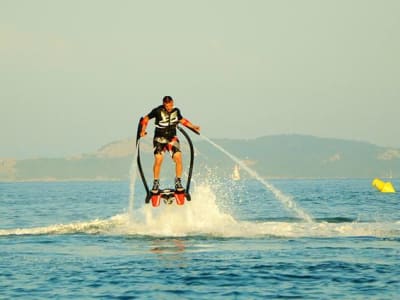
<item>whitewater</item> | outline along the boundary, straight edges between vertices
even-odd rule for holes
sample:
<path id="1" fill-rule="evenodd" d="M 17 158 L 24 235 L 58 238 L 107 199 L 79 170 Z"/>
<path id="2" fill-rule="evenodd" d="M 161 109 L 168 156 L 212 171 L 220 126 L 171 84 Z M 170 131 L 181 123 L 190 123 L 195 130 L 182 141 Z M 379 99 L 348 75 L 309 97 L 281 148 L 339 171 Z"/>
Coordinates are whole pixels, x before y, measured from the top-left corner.
<path id="1" fill-rule="evenodd" d="M 154 208 L 149 205 L 143 206 L 132 214 L 127 212 L 115 215 L 109 218 L 63 224 L 58 224 L 42 227 L 6 229 L 0 229 L 0 236 L 13 235 L 72 234 L 76 233 L 122 235 L 137 235 L 163 237 L 209 236 L 216 237 L 260 237 L 264 236 L 285 237 L 318 237 L 363 236 L 390 237 L 399 235 L 400 229 L 400 222 L 360 222 L 356 220 L 349 222 L 336 221 L 332 222 L 324 221 L 305 222 L 300 219 L 288 222 L 266 221 L 253 222 L 238 220 L 228 213 L 221 211 L 217 203 L 217 197 L 209 185 L 201 185 L 196 187 L 192 197 L 192 201 L 183 206 L 171 205 L 163 205 L 158 208 Z"/>

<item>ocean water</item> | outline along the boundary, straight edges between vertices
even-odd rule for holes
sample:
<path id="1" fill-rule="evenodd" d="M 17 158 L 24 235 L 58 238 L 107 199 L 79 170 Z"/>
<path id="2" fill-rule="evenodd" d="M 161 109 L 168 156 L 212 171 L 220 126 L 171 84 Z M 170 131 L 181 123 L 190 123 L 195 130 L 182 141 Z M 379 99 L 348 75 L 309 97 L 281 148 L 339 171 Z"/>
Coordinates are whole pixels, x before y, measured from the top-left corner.
<path id="1" fill-rule="evenodd" d="M 74 182 L 0 183 L 0 299 L 210 299 L 399 299 L 400 283 L 400 194 L 381 194 L 371 187 L 371 179 L 271 180 L 270 184 L 293 201 L 310 219 L 302 217 L 290 203 L 279 201 L 279 194 L 271 192 L 258 180 L 223 181 L 195 178 L 192 190 L 192 200 L 183 206 L 165 205 L 155 208 L 143 204 L 144 192 L 138 181 L 130 198 L 130 182 Z M 394 186 L 400 189 L 400 180 L 392 180 Z"/>

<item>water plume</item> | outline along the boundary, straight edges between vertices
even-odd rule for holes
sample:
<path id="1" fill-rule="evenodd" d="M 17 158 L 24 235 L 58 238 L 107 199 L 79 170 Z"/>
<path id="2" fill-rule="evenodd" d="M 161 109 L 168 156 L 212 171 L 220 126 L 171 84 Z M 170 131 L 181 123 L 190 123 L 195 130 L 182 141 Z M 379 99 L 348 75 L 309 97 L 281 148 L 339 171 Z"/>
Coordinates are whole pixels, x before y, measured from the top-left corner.
<path id="1" fill-rule="evenodd" d="M 283 204 L 286 209 L 295 213 L 299 217 L 307 222 L 313 222 L 312 217 L 301 208 L 297 204 L 294 200 L 292 196 L 286 195 L 285 194 L 263 178 L 255 171 L 249 167 L 241 160 L 226 150 L 222 147 L 203 135 L 202 134 L 202 138 L 219 150 L 225 154 L 235 162 L 251 176 L 257 180 L 265 186 L 268 190 L 272 192 L 275 197 Z"/>
<path id="2" fill-rule="evenodd" d="M 132 217 L 133 215 L 135 191 L 135 186 L 137 174 L 137 162 L 138 148 L 138 144 L 137 144 L 133 155 L 133 159 L 131 164 L 129 176 L 130 180 L 129 191 L 130 191 L 129 195 L 129 199 L 128 214 Z M 140 140 L 137 142 L 140 143 Z"/>

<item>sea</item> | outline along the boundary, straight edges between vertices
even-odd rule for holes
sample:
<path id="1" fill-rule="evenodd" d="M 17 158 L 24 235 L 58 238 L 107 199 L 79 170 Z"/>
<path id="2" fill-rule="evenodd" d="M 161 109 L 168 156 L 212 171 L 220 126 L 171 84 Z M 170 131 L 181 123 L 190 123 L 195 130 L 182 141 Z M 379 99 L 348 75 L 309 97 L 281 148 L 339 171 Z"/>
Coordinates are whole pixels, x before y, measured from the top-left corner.
<path id="1" fill-rule="evenodd" d="M 288 179 L 260 180 L 251 176 L 238 180 L 194 176 L 191 191 L 192 200 L 182 206 L 161 204 L 158 208 L 144 203 L 145 193 L 140 181 L 115 181 L 25 182 L 0 183 L 0 299 L 400 299 L 400 193 L 380 193 L 371 186 L 372 179 Z M 393 185 L 400 190 L 400 179 L 391 179 Z"/>

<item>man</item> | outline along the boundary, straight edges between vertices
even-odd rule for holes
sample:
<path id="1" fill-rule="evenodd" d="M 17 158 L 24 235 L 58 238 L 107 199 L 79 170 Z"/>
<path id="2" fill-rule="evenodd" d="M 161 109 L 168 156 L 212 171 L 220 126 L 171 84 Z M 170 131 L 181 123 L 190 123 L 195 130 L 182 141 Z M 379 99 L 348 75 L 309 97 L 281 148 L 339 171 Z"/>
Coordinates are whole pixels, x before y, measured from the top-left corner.
<path id="1" fill-rule="evenodd" d="M 159 192 L 159 180 L 162 162 L 163 162 L 163 153 L 168 150 L 170 153 L 175 164 L 175 171 L 176 175 L 175 180 L 175 190 L 179 192 L 184 191 L 181 180 L 183 166 L 182 165 L 182 158 L 179 140 L 176 134 L 176 128 L 179 123 L 198 132 L 200 131 L 200 127 L 193 124 L 182 116 L 179 109 L 174 107 L 174 102 L 171 96 L 165 96 L 163 99 L 163 104 L 155 108 L 147 115 L 142 119 L 140 136 L 143 137 L 147 134 L 146 130 L 149 120 L 155 118 L 155 129 L 153 141 L 154 152 L 153 179 L 154 177 L 152 192 L 155 194 Z"/>

